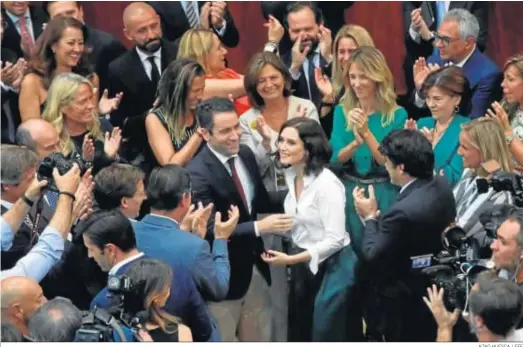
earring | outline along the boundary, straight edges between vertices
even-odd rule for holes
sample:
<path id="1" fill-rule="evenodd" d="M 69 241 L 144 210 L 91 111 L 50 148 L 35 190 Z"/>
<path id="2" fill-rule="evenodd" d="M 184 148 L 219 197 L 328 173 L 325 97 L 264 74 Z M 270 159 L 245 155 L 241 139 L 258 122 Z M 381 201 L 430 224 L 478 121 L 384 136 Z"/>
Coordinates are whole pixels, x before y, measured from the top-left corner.
<path id="1" fill-rule="evenodd" d="M 459 105 L 455 105 L 454 110 L 455 113 L 457 114 L 458 113 L 460 108 L 459 109 Z"/>

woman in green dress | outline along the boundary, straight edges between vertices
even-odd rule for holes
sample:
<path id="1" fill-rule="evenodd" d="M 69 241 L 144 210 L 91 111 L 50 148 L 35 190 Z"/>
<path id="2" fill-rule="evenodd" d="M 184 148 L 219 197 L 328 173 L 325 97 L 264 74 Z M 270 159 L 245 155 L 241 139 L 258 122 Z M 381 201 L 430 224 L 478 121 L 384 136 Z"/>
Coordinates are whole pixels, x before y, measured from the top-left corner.
<path id="1" fill-rule="evenodd" d="M 433 116 L 419 119 L 417 123 L 413 120 L 407 121 L 405 128 L 420 130 L 432 144 L 435 157 L 435 173 L 446 177 L 452 187 L 460 180 L 464 170 L 462 158 L 458 155 L 459 137 L 461 130 L 461 125 L 471 120 L 462 115 L 469 114 L 471 91 L 469 83 L 461 68 L 453 66 L 440 69 L 429 74 L 423 84 L 421 92 L 425 97 L 426 103 Z"/>
<path id="2" fill-rule="evenodd" d="M 355 210 L 352 192 L 356 186 L 367 189 L 368 185 L 373 184 L 381 212 L 385 212 L 397 196 L 398 188 L 392 185 L 384 165 L 385 160 L 378 150 L 380 142 L 393 129 L 403 129 L 407 116 L 406 111 L 397 105 L 394 91 L 392 74 L 382 53 L 374 47 L 362 46 L 353 52 L 344 70 L 348 86 L 340 104 L 335 108 L 333 126 L 330 143 L 333 150 L 333 156 L 331 160 L 335 166 L 342 166 L 340 177 L 345 187 L 346 201 L 346 230 L 351 237 L 350 256 L 344 256 L 351 271 L 338 271 L 327 277 L 329 283 L 321 288 L 316 300 L 316 306 L 328 306 L 334 297 L 332 289 L 343 283 L 350 314 L 347 320 L 351 326 L 347 327 L 353 337 L 357 327 L 357 319 L 361 322 L 364 294 L 363 284 L 365 271 L 362 267 L 361 250 L 364 226 Z M 323 323 L 336 326 L 337 322 L 328 321 Z M 325 318 L 333 315 L 323 314 Z"/>

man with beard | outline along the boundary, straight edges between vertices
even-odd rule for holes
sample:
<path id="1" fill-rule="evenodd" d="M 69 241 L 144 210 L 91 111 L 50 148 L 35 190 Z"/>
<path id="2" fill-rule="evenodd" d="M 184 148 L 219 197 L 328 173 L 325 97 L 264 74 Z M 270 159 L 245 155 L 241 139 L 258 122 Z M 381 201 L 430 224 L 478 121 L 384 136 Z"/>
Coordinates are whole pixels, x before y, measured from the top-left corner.
<path id="1" fill-rule="evenodd" d="M 131 160 L 147 145 L 144 120 L 145 112 L 149 110 L 153 104 L 158 83 L 162 72 L 169 63 L 176 58 L 176 46 L 162 39 L 162 32 L 160 18 L 150 5 L 140 2 L 135 2 L 127 6 L 123 14 L 124 33 L 127 39 L 133 42 L 134 47 L 112 62 L 109 66 L 109 94 L 114 95 L 123 91 L 123 97 L 119 108 L 111 114 L 111 121 L 113 125 L 122 128 L 127 143 L 134 147 L 127 149 L 126 157 Z"/>
<path id="2" fill-rule="evenodd" d="M 289 5 L 287 9 L 287 16 L 284 22 L 286 28 L 293 46 L 291 50 L 282 56 L 282 60 L 289 69 L 293 80 L 292 87 L 295 96 L 311 100 L 315 105 L 318 110 L 320 107 L 322 96 L 317 87 L 314 76 L 314 69 L 326 67 L 332 60 L 332 35 L 330 30 L 323 26 L 323 16 L 321 11 L 317 6 L 310 2 L 294 2 Z"/>

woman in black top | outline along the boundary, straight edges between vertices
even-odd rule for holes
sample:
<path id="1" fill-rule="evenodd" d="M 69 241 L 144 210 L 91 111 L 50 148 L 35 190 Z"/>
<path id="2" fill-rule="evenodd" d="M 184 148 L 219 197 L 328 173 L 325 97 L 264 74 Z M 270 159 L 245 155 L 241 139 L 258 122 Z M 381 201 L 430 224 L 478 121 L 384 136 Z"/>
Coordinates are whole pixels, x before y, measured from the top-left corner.
<path id="1" fill-rule="evenodd" d="M 54 78 L 48 93 L 45 109 L 42 118 L 53 125 L 59 134 L 61 154 L 70 158 L 82 158 L 86 161 L 92 162 L 93 168 L 93 174 L 117 160 L 121 141 L 121 131 L 117 128 L 112 128 L 105 119 L 99 119 L 97 108 L 93 100 L 94 87 L 88 79 L 79 75 L 71 73 L 63 73 Z"/>
<path id="2" fill-rule="evenodd" d="M 161 308 L 166 304 L 171 292 L 172 274 L 171 268 L 166 264 L 161 261 L 153 259 L 145 258 L 133 262 L 124 274 L 130 279 L 132 289 L 130 293 L 125 295 L 125 299 L 123 304 L 124 312 L 134 317 L 142 317 L 141 329 L 150 335 L 153 342 L 193 342 L 191 330 L 185 325 L 181 324 L 178 318 L 171 315 Z M 148 335 L 142 333 L 141 336 Z"/>
<path id="3" fill-rule="evenodd" d="M 147 115 L 145 123 L 150 148 L 148 161 L 152 168 L 169 164 L 186 165 L 196 154 L 204 143 L 199 131 L 199 124 L 194 112 L 197 105 L 202 99 L 205 86 L 205 71 L 195 60 L 181 58 L 172 62 L 164 71 L 158 87 L 158 102 L 156 107 Z"/>

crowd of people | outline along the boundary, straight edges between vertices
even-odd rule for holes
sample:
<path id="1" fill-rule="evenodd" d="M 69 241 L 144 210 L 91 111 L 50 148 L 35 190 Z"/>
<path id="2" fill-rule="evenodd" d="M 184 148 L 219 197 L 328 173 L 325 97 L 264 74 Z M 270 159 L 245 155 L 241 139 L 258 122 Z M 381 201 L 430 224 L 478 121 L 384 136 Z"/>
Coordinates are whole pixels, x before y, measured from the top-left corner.
<path id="1" fill-rule="evenodd" d="M 261 10 L 266 18 L 267 43 L 252 57 L 243 72 L 227 67 L 227 49 L 238 45 L 240 35 L 226 1 L 132 2 L 123 11 L 123 32 L 133 46 L 128 51 L 118 39 L 85 23 L 81 1 L 46 1 L 34 6 L 22 1 L 2 1 L 1 22 L 2 143 L 1 148 L 1 263 L 2 341 L 68 342 L 85 340 L 85 311 L 108 310 L 132 333 L 130 339 L 158 342 L 254 341 L 258 342 L 363 341 L 523 341 L 523 210 L 513 205 L 521 200 L 516 188 L 523 163 L 523 53 L 512 57 L 500 68 L 484 52 L 489 2 L 403 2 L 408 98 L 398 98 L 387 60 L 365 27 L 344 23 L 343 12 L 352 2 L 263 2 Z M 446 248 L 441 235 L 458 226 L 494 266 L 470 280 L 465 307 L 448 307 L 445 290 L 420 268 Z M 511 176 L 514 187 L 482 184 L 501 172 Z M 486 227 L 484 214 L 499 210 L 493 227 Z"/>

